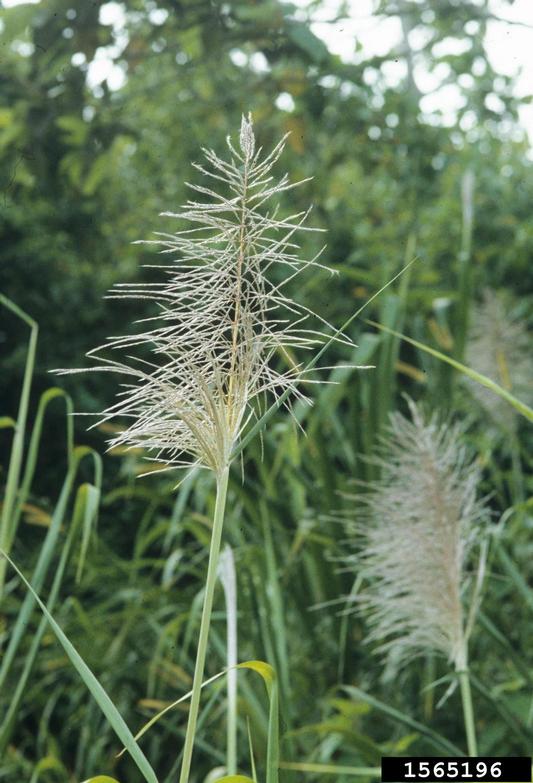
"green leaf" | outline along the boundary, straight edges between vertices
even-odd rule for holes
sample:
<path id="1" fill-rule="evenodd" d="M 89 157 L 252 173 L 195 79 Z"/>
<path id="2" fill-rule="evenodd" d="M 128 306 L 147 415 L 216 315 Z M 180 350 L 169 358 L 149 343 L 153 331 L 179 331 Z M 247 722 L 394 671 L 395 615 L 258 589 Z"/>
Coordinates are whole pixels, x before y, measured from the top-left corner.
<path id="1" fill-rule="evenodd" d="M 252 779 L 246 776 L 240 775 L 229 775 L 218 779 L 216 783 L 255 783 Z"/>
<path id="2" fill-rule="evenodd" d="M 25 432 L 36 352 L 38 333 L 38 325 L 32 318 L 7 297 L 0 293 L 0 305 L 2 305 L 13 313 L 30 327 L 30 333 L 17 415 L 17 423 L 11 449 L 0 522 L 0 548 L 10 550 L 14 535 L 13 510 L 15 506 L 23 460 Z M 5 562 L 1 562 L 0 567 L 0 597 L 3 590 L 5 574 Z"/>
<path id="3" fill-rule="evenodd" d="M 381 777 L 381 767 L 361 767 L 327 764 L 300 762 L 282 762 L 280 766 L 283 769 L 303 772 L 352 776 L 361 777 Z"/>
<path id="4" fill-rule="evenodd" d="M 15 687 L 11 689 L 9 705 L 0 727 L 0 758 L 4 754 L 12 733 L 19 711 L 19 707 L 26 692 L 26 686 L 32 670 L 42 639 L 47 627 L 47 618 L 43 616 L 36 631 L 34 631 L 29 649 L 24 653 L 22 671 Z M 90 507 L 94 492 L 99 497 L 99 490 L 91 485 L 82 485 L 79 489 L 76 498 L 75 507 L 69 532 L 61 553 L 59 561 L 55 566 L 53 579 L 48 598 L 47 609 L 52 614 L 61 587 L 67 563 L 81 524 L 85 525 L 86 515 L 85 504 Z M 22 629 L 26 624 L 24 620 L 24 615 L 21 611 L 12 629 L 12 636 L 19 634 L 22 620 Z M 9 652 L 12 659 L 14 652 L 10 645 Z M 2 672 L 3 677 L 6 670 L 3 665 Z M 7 660 L 7 671 L 10 665 Z"/>
<path id="5" fill-rule="evenodd" d="M 408 343 L 450 365 L 468 377 L 484 386 L 508 402 L 522 415 L 530 421 L 533 421 L 533 410 L 527 405 L 516 398 L 506 390 L 487 377 L 477 372 L 466 366 L 449 356 L 441 352 L 391 329 L 381 324 L 368 320 L 367 323 Z"/>
<path id="6" fill-rule="evenodd" d="M 98 463 L 101 457 L 87 447 L 75 447 L 73 454 L 73 460 L 64 480 L 48 531 L 40 550 L 32 576 L 32 586 L 34 591 L 39 591 L 45 582 L 46 577 L 51 567 L 57 548 L 61 529 L 66 513 L 77 469 L 81 460 L 86 456 L 92 456 L 95 463 L 96 483 L 100 481 Z M 0 669 L 0 689 L 4 686 L 23 636 L 35 605 L 34 595 L 30 591 L 26 596 L 15 620 L 7 647 L 3 654 Z M 5 547 L 0 547 L 5 552 Z M 4 566 L 5 562 L 1 561 Z"/>
<path id="7" fill-rule="evenodd" d="M 33 597 L 37 602 L 68 657 L 117 735 L 128 751 L 142 774 L 147 783 L 158 783 L 155 773 L 142 751 L 139 747 L 125 722 L 105 690 L 74 647 L 23 574 L 6 553 L 0 550 L 0 554 L 4 556 L 22 580 Z"/>
<path id="8" fill-rule="evenodd" d="M 278 779 L 279 759 L 279 699 L 276 673 L 273 667 L 267 663 L 259 660 L 252 660 L 238 664 L 236 668 L 252 670 L 261 676 L 265 684 L 270 701 L 269 725 L 268 730 L 267 768 L 266 783 L 277 783 Z M 155 715 L 138 731 L 133 739 L 137 741 L 164 715 L 181 703 L 188 700 L 192 694 L 191 690 L 166 707 Z M 229 669 L 225 669 L 202 683 L 202 688 L 215 681 L 227 673 Z M 123 748 L 118 755 L 120 757 L 127 748 Z"/>
<path id="9" fill-rule="evenodd" d="M 110 163 L 108 154 L 103 154 L 97 157 L 82 185 L 82 192 L 86 195 L 93 195 L 101 183 L 105 180 L 109 173 Z"/>
<path id="10" fill-rule="evenodd" d="M 64 115 L 66 116 L 61 116 L 56 119 L 56 124 L 64 133 L 64 140 L 67 144 L 75 146 L 81 146 L 86 140 L 89 128 L 88 124 L 81 117 L 74 115 Z"/>
<path id="11" fill-rule="evenodd" d="M 11 540 L 15 537 L 21 513 L 28 499 L 33 479 L 41 445 L 43 423 L 50 403 L 59 398 L 63 400 L 66 408 L 66 418 L 67 464 L 71 468 L 74 456 L 73 433 L 73 406 L 70 397 L 61 389 L 57 387 L 51 387 L 41 394 L 26 456 L 23 477 L 18 490 L 16 504 L 11 516 L 11 528 L 10 532 Z M 101 469 L 97 467 L 95 483 L 99 484 L 101 480 Z M 93 455 L 95 460 L 99 460 L 99 456 Z M 10 544 L 6 548 L 9 553 Z"/>
<path id="12" fill-rule="evenodd" d="M 263 678 L 269 694 L 273 685 L 276 680 L 276 675 L 272 666 L 265 662 L 257 660 L 253 660 L 239 664 L 238 664 L 237 668 L 242 669 L 248 669 L 256 672 Z"/>
<path id="13" fill-rule="evenodd" d="M 533 591 L 512 559 L 508 554 L 500 541 L 496 541 L 495 546 L 496 552 L 499 559 L 500 563 L 514 584 L 517 591 L 529 606 L 530 610 L 533 610 Z"/>
<path id="14" fill-rule="evenodd" d="M 93 777 L 83 782 L 84 783 L 119 783 L 117 780 L 105 775 L 98 775 L 100 776 Z"/>
<path id="15" fill-rule="evenodd" d="M 75 503 L 73 518 L 76 518 L 77 514 L 82 521 L 82 540 L 76 576 L 76 582 L 80 583 L 91 534 L 95 521 L 97 517 L 100 498 L 100 492 L 99 488 L 87 483 L 79 487 Z"/>
<path id="16" fill-rule="evenodd" d="M 279 699 L 277 678 L 276 673 L 272 666 L 262 661 L 257 660 L 253 660 L 239 664 L 237 668 L 242 669 L 249 669 L 259 674 L 262 678 L 266 686 L 270 701 L 268 729 L 267 760 L 266 783 L 278 783 L 279 776 Z"/>

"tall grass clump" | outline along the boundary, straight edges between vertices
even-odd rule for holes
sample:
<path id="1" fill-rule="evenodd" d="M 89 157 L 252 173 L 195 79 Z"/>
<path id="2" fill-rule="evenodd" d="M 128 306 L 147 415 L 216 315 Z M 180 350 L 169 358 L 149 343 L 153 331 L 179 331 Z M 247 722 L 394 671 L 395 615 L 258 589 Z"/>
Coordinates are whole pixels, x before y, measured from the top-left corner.
<path id="1" fill-rule="evenodd" d="M 158 233 L 158 238 L 146 244 L 159 246 L 163 254 L 172 256 L 170 262 L 152 267 L 162 276 L 161 282 L 117 284 L 110 294 L 111 298 L 147 300 L 157 305 L 157 314 L 139 322 L 143 327 L 131 335 L 113 338 L 87 355 L 97 363 L 92 370 L 116 373 L 125 380 L 117 401 L 102 413 L 99 424 L 117 418 L 127 426 L 112 438 L 109 445 L 144 449 L 149 459 L 161 463 L 162 469 L 198 466 L 214 472 L 217 490 L 204 599 L 180 782 L 188 783 L 205 661 L 232 456 L 247 422 L 259 413 L 265 395 L 306 399 L 298 387 L 306 370 L 292 359 L 293 348 L 308 349 L 322 338 L 308 323 L 313 314 L 283 293 L 288 282 L 302 271 L 320 264 L 299 259 L 295 235 L 302 230 L 307 211 L 279 218 L 277 206 L 264 206 L 293 186 L 286 175 L 274 180 L 271 170 L 283 151 L 284 138 L 266 156 L 256 147 L 251 118 L 242 118 L 238 149 L 228 137 L 229 159 L 222 159 L 213 151 L 204 149 L 205 164 L 194 166 L 212 186 L 190 184 L 200 200 L 190 200 L 176 213 L 163 213 L 179 222 L 177 233 Z"/>
<path id="2" fill-rule="evenodd" d="M 374 643 L 394 671 L 422 653 L 439 653 L 445 656 L 458 674 L 461 686 L 469 753 L 476 756 L 476 743 L 468 674 L 468 642 L 478 604 L 485 557 L 486 511 L 484 501 L 478 498 L 479 469 L 461 443 L 461 427 L 439 422 L 438 417 L 425 418 L 417 406 L 410 402 L 411 420 L 397 412 L 391 415 L 389 430 L 383 440 L 381 452 L 373 459 L 381 477 L 370 483 L 357 499 L 362 508 L 355 525 L 361 548 L 355 560 L 367 582 L 367 588 L 358 598 L 359 609 L 366 615 L 370 630 L 366 641 Z M 468 566 L 476 549 L 480 560 L 476 575 L 469 573 Z"/>

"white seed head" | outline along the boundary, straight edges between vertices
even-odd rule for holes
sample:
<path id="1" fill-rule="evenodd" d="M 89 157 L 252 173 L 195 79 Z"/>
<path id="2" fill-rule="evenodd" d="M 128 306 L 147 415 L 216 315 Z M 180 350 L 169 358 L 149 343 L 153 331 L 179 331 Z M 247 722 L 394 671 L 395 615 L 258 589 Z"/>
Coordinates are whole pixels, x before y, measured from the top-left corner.
<path id="1" fill-rule="evenodd" d="M 159 233 L 151 243 L 160 246 L 161 253 L 172 256 L 167 263 L 155 267 L 162 278 L 160 282 L 115 285 L 109 297 L 148 300 L 157 305 L 157 315 L 142 320 L 144 331 L 112 339 L 87 355 L 100 363 L 92 369 L 120 373 L 126 381 L 116 403 L 104 411 L 99 423 L 118 417 L 129 425 L 109 442 L 111 446 L 142 447 L 156 460 L 172 466 L 198 464 L 220 472 L 226 465 L 245 424 L 254 413 L 252 401 L 267 391 L 278 396 L 287 390 L 305 400 L 295 383 L 301 380 L 302 368 L 292 360 L 293 348 L 309 348 L 323 337 L 320 331 L 309 329 L 307 321 L 314 314 L 284 295 L 284 285 L 304 269 L 322 266 L 314 260 L 300 260 L 295 235 L 301 230 L 313 230 L 302 226 L 307 211 L 280 218 L 277 205 L 267 208 L 267 202 L 292 187 L 286 174 L 276 181 L 270 172 L 283 150 L 284 138 L 267 156 L 256 150 L 251 118 L 242 118 L 239 153 L 228 138 L 230 160 L 221 159 L 211 150 L 204 149 L 205 164 L 194 166 L 212 185 L 190 184 L 198 199 L 187 201 L 178 213 L 163 213 L 181 222 L 176 233 Z M 283 372 L 272 365 L 275 353 Z"/>
<path id="2" fill-rule="evenodd" d="M 378 650 L 388 655 L 389 663 L 399 666 L 424 651 L 442 652 L 460 671 L 466 667 L 467 639 L 471 623 L 466 618 L 463 604 L 468 581 L 466 565 L 473 547 L 481 541 L 485 511 L 484 503 L 475 498 L 480 475 L 477 467 L 468 457 L 462 445 L 460 427 L 439 423 L 435 416 L 426 422 L 417 407 L 410 402 L 412 421 L 398 413 L 394 414 L 379 457 L 374 461 L 381 471 L 379 479 L 369 484 L 366 492 L 354 498 L 356 508 L 363 508 L 355 524 L 355 531 L 361 542 L 360 553 L 351 560 L 368 580 L 368 586 L 358 599 L 360 611 L 366 613 L 371 628 L 368 641 L 378 643 Z"/>
<path id="3" fill-rule="evenodd" d="M 533 357 L 531 338 L 524 321 L 513 315 L 509 302 L 505 301 L 502 295 L 486 289 L 482 301 L 473 309 L 466 350 L 466 362 L 468 366 L 489 378 L 528 404 L 533 400 Z M 471 392 L 492 418 L 508 430 L 513 431 L 516 425 L 516 415 L 514 410 L 505 400 L 474 381 L 466 381 Z"/>

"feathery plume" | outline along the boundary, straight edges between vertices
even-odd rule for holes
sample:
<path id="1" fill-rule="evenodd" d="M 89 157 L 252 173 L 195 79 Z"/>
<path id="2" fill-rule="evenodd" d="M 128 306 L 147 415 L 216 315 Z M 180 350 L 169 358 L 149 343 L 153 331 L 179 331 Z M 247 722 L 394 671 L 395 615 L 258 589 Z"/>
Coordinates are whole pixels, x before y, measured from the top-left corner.
<path id="1" fill-rule="evenodd" d="M 409 401 L 412 421 L 398 413 L 392 414 L 389 430 L 383 441 L 381 455 L 374 460 L 381 470 L 381 478 L 369 484 L 367 493 L 356 497 L 363 504 L 362 519 L 355 524 L 356 532 L 361 539 L 361 552 L 354 559 L 368 580 L 368 587 L 359 598 L 360 609 L 366 613 L 371 627 L 368 642 L 379 642 L 379 651 L 389 654 L 389 662 L 399 666 L 419 653 L 430 651 L 443 653 L 459 672 L 467 668 L 467 642 L 476 608 L 482 568 L 478 571 L 478 587 L 473 590 L 469 617 L 465 617 L 464 600 L 468 581 L 466 565 L 473 547 L 483 541 L 484 503 L 475 497 L 480 473 L 460 442 L 460 427 L 440 423 L 435 415 L 426 422 L 415 404 Z"/>
<path id="2" fill-rule="evenodd" d="M 289 352 L 294 348 L 308 348 L 322 339 L 321 333 L 308 328 L 307 320 L 315 314 L 285 296 L 283 288 L 295 275 L 312 266 L 319 267 L 316 257 L 308 262 L 298 258 L 295 234 L 301 230 L 317 230 L 302 226 L 308 211 L 280 218 L 277 206 L 265 210 L 265 203 L 296 185 L 290 183 L 286 174 L 276 181 L 270 172 L 284 149 L 285 136 L 268 155 L 256 148 L 251 118 L 242 118 L 239 150 L 227 138 L 230 160 L 221 160 L 213 150 L 203 149 L 206 164 L 193 166 L 218 188 L 186 183 L 204 200 L 190 200 L 176 213 L 163 213 L 187 225 L 174 233 L 157 233 L 158 239 L 144 243 L 159 245 L 162 253 L 174 256 L 170 264 L 153 267 L 162 271 L 166 279 L 157 283 L 132 283 L 115 286 L 109 297 L 151 300 L 160 309 L 156 317 L 144 319 L 145 332 L 112 339 L 87 355 L 100 363 L 93 370 L 117 372 L 128 380 L 116 403 L 104 411 L 98 424 L 117 417 L 129 421 L 129 426 L 109 441 L 110 446 L 144 447 L 155 460 L 173 466 L 197 464 L 220 473 L 228 464 L 233 449 L 252 412 L 251 402 L 266 391 L 278 396 L 288 389 L 297 397 L 306 399 L 296 386 L 302 379 L 302 365 L 294 365 Z M 274 353 L 281 353 L 288 368 L 281 372 L 270 365 Z M 287 273 L 282 281 L 274 282 L 269 275 L 275 266 L 284 267 Z M 127 353 L 124 360 L 102 356 L 103 349 Z"/>
<path id="3" fill-rule="evenodd" d="M 213 150 L 203 149 L 205 164 L 193 164 L 212 186 L 187 183 L 198 196 L 187 201 L 178 213 L 163 213 L 185 224 L 175 233 L 161 233 L 151 242 L 173 257 L 169 264 L 155 266 L 166 276 L 163 282 L 116 285 L 110 298 L 144 299 L 157 303 L 158 315 L 143 319 L 144 332 L 113 338 L 87 355 L 100 363 L 93 370 L 119 373 L 128 379 L 116 403 L 103 412 L 100 423 L 119 417 L 130 424 L 110 441 L 110 445 L 147 448 L 151 458 L 173 467 L 197 465 L 212 469 L 216 476 L 216 499 L 192 690 L 179 782 L 189 783 L 225 513 L 231 456 L 247 421 L 254 415 L 254 400 L 268 392 L 285 400 L 288 393 L 306 400 L 299 388 L 306 370 L 292 360 L 292 349 L 308 349 L 324 338 L 321 332 L 310 328 L 307 321 L 316 315 L 284 294 L 284 286 L 304 269 L 321 267 L 316 258 L 306 261 L 298 258 L 297 231 L 314 229 L 303 226 L 308 210 L 279 218 L 277 205 L 265 206 L 292 186 L 286 174 L 276 181 L 271 173 L 284 148 L 284 137 L 268 155 L 257 149 L 250 116 L 242 118 L 238 150 L 228 136 L 229 159 L 221 159 Z M 228 767 L 234 770 L 236 712 L 234 686 L 229 686 L 233 727 L 228 738 Z M 287 368 L 283 372 L 271 364 L 275 353 Z M 123 360 L 102 355 L 104 349 L 126 355 Z M 331 339 L 352 343 L 336 333 Z"/>
<path id="4" fill-rule="evenodd" d="M 533 397 L 533 385 L 531 339 L 524 321 L 513 316 L 512 311 L 501 295 L 488 289 L 484 291 L 483 300 L 473 309 L 466 350 L 466 363 L 473 369 L 489 378 L 528 404 Z M 516 425 L 516 414 L 513 408 L 503 399 L 478 383 L 467 380 L 471 392 L 493 419 L 501 424 L 509 431 L 513 431 Z"/>

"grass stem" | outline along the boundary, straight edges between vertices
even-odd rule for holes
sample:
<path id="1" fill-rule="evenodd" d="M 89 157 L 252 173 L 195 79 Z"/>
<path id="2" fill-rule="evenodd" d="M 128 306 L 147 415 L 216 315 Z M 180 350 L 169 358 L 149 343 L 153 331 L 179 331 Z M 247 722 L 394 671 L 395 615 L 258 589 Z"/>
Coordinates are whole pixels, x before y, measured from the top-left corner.
<path id="1" fill-rule="evenodd" d="M 223 527 L 229 472 L 229 466 L 226 466 L 222 472 L 217 476 L 217 490 L 205 591 L 200 628 L 188 722 L 186 732 L 182 763 L 179 781 L 183 783 L 188 783 L 199 708 L 200 697 L 205 665 L 208 637 L 211 619 L 214 592 L 216 584 L 222 531 Z"/>
<path id="2" fill-rule="evenodd" d="M 470 683 L 468 670 L 458 671 L 461 692 L 464 720 L 466 733 L 468 756 L 477 756 L 477 746 L 473 708 Z"/>

